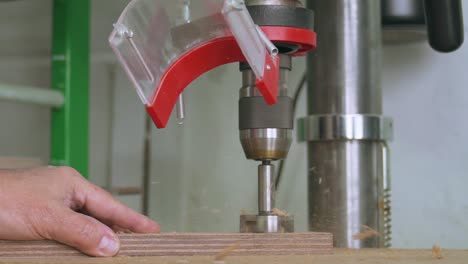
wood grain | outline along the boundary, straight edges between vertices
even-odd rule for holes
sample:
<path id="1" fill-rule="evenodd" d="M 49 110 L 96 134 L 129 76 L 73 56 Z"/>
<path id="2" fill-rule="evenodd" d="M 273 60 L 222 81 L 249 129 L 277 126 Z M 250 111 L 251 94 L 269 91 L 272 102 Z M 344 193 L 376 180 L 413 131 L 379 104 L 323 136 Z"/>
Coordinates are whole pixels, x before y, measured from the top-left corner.
<path id="1" fill-rule="evenodd" d="M 303 233 L 281 234 L 261 234 L 217 233 L 213 234 L 207 233 L 165 233 L 167 234 L 147 235 L 124 234 L 119 235 L 121 243 L 121 250 L 118 256 L 215 256 L 227 248 L 237 246 L 228 254 L 233 256 L 284 255 L 298 255 L 331 254 L 332 250 L 332 235 L 328 233 Z M 64 245 L 49 241 L 14 242 L 8 241 L 0 241 L 0 257 L 56 257 L 83 256 L 79 252 Z"/>
<path id="2" fill-rule="evenodd" d="M 468 259 L 468 250 L 443 250 L 444 258 L 436 260 L 432 258 L 432 252 L 430 249 L 424 250 L 394 250 L 378 249 L 354 250 L 334 249 L 332 254 L 328 255 L 262 256 L 229 256 L 223 263 L 230 264 L 315 264 L 400 264 L 466 264 Z M 215 264 L 214 257 L 210 256 L 183 256 L 161 257 L 148 256 L 138 257 L 128 257 L 123 256 L 112 258 L 65 257 L 22 258 L 10 258 L 0 257 L 0 264 L 6 263 L 27 264 L 39 263 L 50 264 Z"/>

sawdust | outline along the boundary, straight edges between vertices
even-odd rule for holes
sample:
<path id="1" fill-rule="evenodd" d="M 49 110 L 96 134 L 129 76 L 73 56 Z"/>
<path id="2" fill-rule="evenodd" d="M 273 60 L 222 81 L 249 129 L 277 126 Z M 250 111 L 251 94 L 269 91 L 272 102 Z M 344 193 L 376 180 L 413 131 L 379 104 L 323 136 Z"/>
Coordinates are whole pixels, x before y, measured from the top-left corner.
<path id="1" fill-rule="evenodd" d="M 224 261 L 227 256 L 240 247 L 240 244 L 235 244 L 233 245 L 228 247 L 224 249 L 217 254 L 214 259 L 214 263 L 219 263 Z"/>
<path id="2" fill-rule="evenodd" d="M 434 245 L 432 248 L 432 258 L 435 259 L 442 259 L 443 257 L 442 251 L 439 245 Z"/>
<path id="3" fill-rule="evenodd" d="M 366 240 L 374 237 L 378 237 L 380 234 L 375 230 L 365 225 L 361 227 L 361 233 L 360 233 L 353 235 L 353 239 L 358 240 Z"/>
<path id="4" fill-rule="evenodd" d="M 288 217 L 290 216 L 287 212 L 277 208 L 275 208 L 272 210 L 273 214 L 284 217 Z"/>
<path id="5" fill-rule="evenodd" d="M 118 234 L 133 234 L 133 232 L 127 229 L 122 228 L 117 226 L 113 226 L 112 228 L 115 233 Z"/>
<path id="6" fill-rule="evenodd" d="M 385 209 L 386 205 L 385 207 L 385 200 L 384 199 L 380 199 L 378 205 L 379 203 L 379 209 L 383 209 L 381 210 Z"/>

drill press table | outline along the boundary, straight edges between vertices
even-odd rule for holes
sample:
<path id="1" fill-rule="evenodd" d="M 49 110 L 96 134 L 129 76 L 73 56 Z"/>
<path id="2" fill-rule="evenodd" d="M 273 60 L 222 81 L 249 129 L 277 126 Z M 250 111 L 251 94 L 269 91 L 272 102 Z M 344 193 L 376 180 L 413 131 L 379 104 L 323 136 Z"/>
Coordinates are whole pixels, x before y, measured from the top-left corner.
<path id="1" fill-rule="evenodd" d="M 63 258 L 52 257 L 29 259 L 8 259 L 0 258 L 0 263 L 6 263 L 29 264 L 36 263 L 69 264 L 215 264 L 219 263 L 234 264 L 283 264 L 287 263 L 294 264 L 303 264 L 307 263 L 314 264 L 392 264 L 396 263 L 415 264 L 433 264 L 431 263 L 443 264 L 447 263 L 454 264 L 465 264 L 468 260 L 468 251 L 443 251 L 444 258 L 440 259 L 433 259 L 431 250 L 355 250 L 357 251 L 337 249 L 330 255 L 294 256 L 256 256 L 252 257 L 242 256 L 228 256 L 225 261 L 215 262 L 213 257 L 123 257 L 107 258 L 71 257 Z"/>
<path id="2" fill-rule="evenodd" d="M 10 263 L 27 264 L 31 263 L 76 264 L 126 263 L 175 264 L 218 264 L 222 263 L 243 264 L 261 264 L 265 263 L 274 264 L 290 263 L 294 264 L 313 263 L 339 264 L 370 263 L 401 263 L 414 264 L 437 263 L 468 263 L 468 250 L 452 251 L 442 250 L 440 259 L 434 257 L 432 250 L 348 250 L 332 248 L 332 236 L 328 233 L 259 234 L 219 233 L 200 234 L 194 233 L 167 233 L 152 235 L 140 235 L 126 234 L 120 235 L 122 245 L 120 255 L 114 258 L 92 258 L 85 256 L 73 249 L 56 243 L 47 241 L 25 242 L 0 241 L 0 263 Z"/>

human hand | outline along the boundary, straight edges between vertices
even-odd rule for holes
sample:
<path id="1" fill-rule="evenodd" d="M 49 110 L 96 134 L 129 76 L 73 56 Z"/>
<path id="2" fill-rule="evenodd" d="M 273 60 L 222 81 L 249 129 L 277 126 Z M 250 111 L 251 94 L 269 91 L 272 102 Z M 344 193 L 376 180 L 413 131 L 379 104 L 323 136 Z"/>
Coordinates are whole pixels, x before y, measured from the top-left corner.
<path id="1" fill-rule="evenodd" d="M 120 246 L 118 238 L 113 230 L 127 230 L 137 233 L 155 233 L 160 231 L 159 225 L 148 218 L 137 213 L 124 205 L 105 191 L 87 181 L 76 170 L 66 167 L 47 167 L 27 170 L 0 170 L 0 240 L 54 240 L 76 248 L 86 254 L 93 256 L 114 256 L 118 253 Z"/>

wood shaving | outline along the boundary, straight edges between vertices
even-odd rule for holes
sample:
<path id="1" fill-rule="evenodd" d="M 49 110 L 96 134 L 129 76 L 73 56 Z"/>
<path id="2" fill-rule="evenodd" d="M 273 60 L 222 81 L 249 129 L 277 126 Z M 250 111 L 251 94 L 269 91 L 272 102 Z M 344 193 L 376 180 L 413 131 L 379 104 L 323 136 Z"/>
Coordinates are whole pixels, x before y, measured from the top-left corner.
<path id="1" fill-rule="evenodd" d="M 384 199 L 380 199 L 379 202 L 379 209 L 380 209 L 384 210 L 386 206 L 385 205 L 385 200 Z"/>
<path id="2" fill-rule="evenodd" d="M 361 227 L 361 233 L 360 233 L 353 235 L 353 239 L 358 240 L 366 240 L 374 237 L 378 237 L 380 234 L 375 230 L 365 225 Z"/>
<path id="3" fill-rule="evenodd" d="M 435 259 L 442 259 L 443 257 L 442 251 L 439 245 L 434 245 L 432 248 L 432 258 Z"/>
<path id="4" fill-rule="evenodd" d="M 125 229 L 118 227 L 115 226 L 112 228 L 116 234 L 133 234 L 133 232 L 127 229 Z"/>
<path id="5" fill-rule="evenodd" d="M 273 214 L 280 216 L 287 217 L 291 216 L 286 212 L 277 208 L 275 208 L 272 210 Z"/>
<path id="6" fill-rule="evenodd" d="M 234 251 L 240 247 L 240 244 L 235 244 L 233 245 L 228 247 L 224 249 L 217 254 L 214 259 L 215 262 L 219 262 L 224 261 L 225 258 Z"/>

